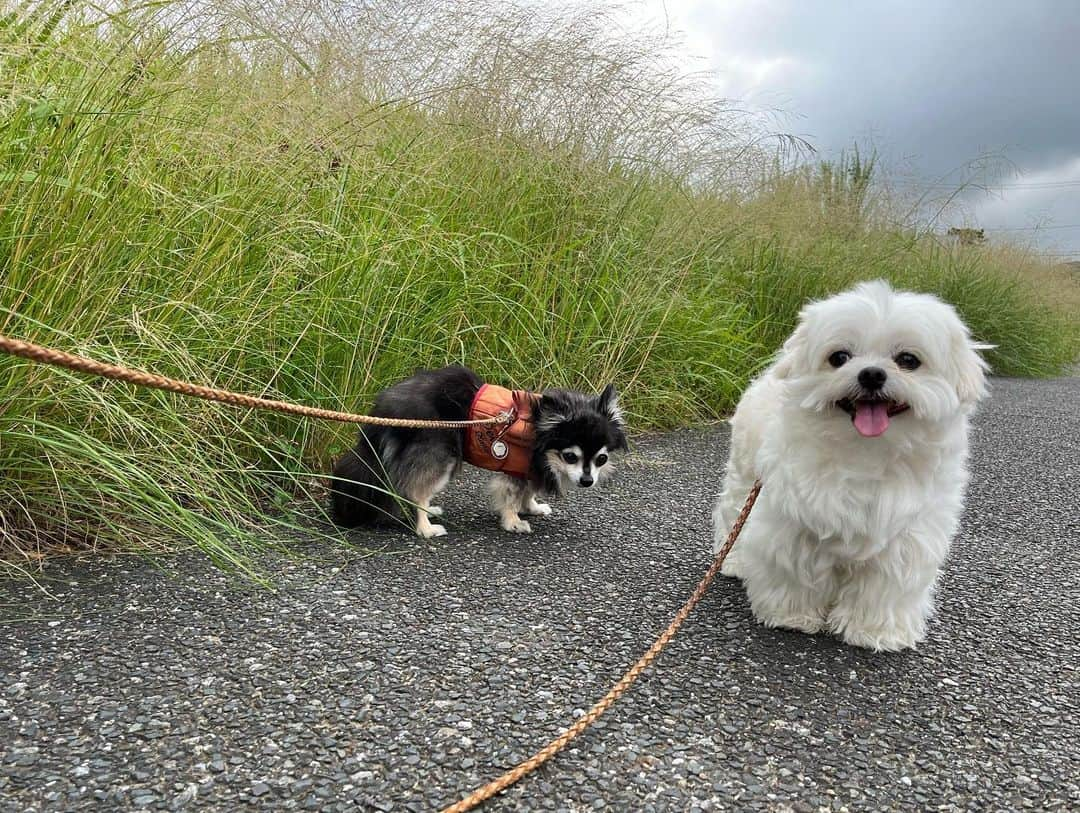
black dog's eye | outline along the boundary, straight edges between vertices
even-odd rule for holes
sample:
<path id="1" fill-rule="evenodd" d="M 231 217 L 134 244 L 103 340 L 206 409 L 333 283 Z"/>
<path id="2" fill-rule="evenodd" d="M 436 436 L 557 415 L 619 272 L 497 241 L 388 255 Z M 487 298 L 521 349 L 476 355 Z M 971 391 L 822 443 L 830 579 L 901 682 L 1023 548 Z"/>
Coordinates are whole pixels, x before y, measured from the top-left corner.
<path id="1" fill-rule="evenodd" d="M 599 454 L 594 460 L 595 465 L 598 467 L 605 465 L 609 457 L 605 454 Z"/>
<path id="2" fill-rule="evenodd" d="M 832 367 L 837 368 L 841 367 L 853 357 L 848 351 L 840 350 L 831 354 L 828 358 L 828 362 Z"/>
<path id="3" fill-rule="evenodd" d="M 573 452 L 563 452 L 562 457 L 565 462 L 569 464 L 573 464 L 577 462 L 579 458 L 577 454 Z"/>
<path id="4" fill-rule="evenodd" d="M 907 370 L 914 370 L 921 366 L 921 360 L 913 354 L 908 352 L 904 352 L 897 355 L 894 359 L 895 363 L 901 368 Z"/>

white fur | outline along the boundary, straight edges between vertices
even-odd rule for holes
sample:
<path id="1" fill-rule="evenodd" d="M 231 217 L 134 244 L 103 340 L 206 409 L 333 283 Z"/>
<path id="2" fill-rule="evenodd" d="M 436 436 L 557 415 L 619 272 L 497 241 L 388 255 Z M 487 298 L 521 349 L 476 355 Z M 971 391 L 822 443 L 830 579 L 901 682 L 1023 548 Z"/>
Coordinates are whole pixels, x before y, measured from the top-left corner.
<path id="1" fill-rule="evenodd" d="M 968 422 L 976 402 L 985 395 L 985 363 L 953 308 L 929 295 L 895 292 L 881 281 L 806 306 L 793 333 L 772 365 L 746 391 L 732 420 L 732 446 L 723 490 L 714 512 L 716 547 L 721 545 L 755 478 L 763 480 L 762 493 L 722 572 L 742 578 L 756 618 L 766 625 L 809 632 L 832 631 L 849 644 L 879 650 L 902 650 L 923 640 L 933 608 L 933 588 L 959 522 L 967 480 Z M 887 372 L 886 396 L 911 408 L 891 418 L 888 429 L 880 437 L 862 437 L 836 402 L 853 394 L 859 369 L 879 366 Z M 903 370 L 892 359 L 901 352 L 913 352 L 923 363 L 917 370 Z M 837 370 L 827 362 L 829 355 L 843 348 L 853 357 Z"/>
<path id="2" fill-rule="evenodd" d="M 444 525 L 435 524 L 430 521 L 431 516 L 441 517 L 445 511 L 439 506 L 430 505 L 430 500 L 445 489 L 451 479 L 454 466 L 450 466 L 431 488 L 430 494 L 425 497 L 417 499 L 417 510 L 415 531 L 421 538 L 432 538 L 444 536 L 448 533 Z"/>
<path id="3" fill-rule="evenodd" d="M 488 483 L 491 507 L 499 517 L 501 527 L 506 531 L 518 533 L 531 533 L 531 524 L 519 516 L 519 511 L 528 504 L 533 495 L 532 487 L 528 482 L 501 474 L 496 474 Z"/>
<path id="4" fill-rule="evenodd" d="M 541 503 L 537 500 L 535 495 L 530 493 L 523 500 L 522 512 L 539 516 L 548 516 L 552 514 L 552 509 L 550 505 L 546 503 Z"/>
<path id="5" fill-rule="evenodd" d="M 606 446 L 601 447 L 594 456 L 592 460 L 587 461 L 583 459 L 582 449 L 576 445 L 560 450 L 549 450 L 546 455 L 549 468 L 560 481 L 562 488 L 567 489 L 571 486 L 580 486 L 582 478 L 587 474 L 593 478 L 593 483 L 598 484 L 609 476 L 613 471 L 610 459 L 610 453 Z M 577 462 L 570 464 L 563 459 L 564 453 L 573 453 L 577 458 Z M 604 459 L 604 463 L 597 464 L 600 459 Z"/>
<path id="6" fill-rule="evenodd" d="M 553 510 L 549 504 L 539 502 L 533 486 L 526 481 L 497 473 L 489 483 L 490 503 L 493 511 L 499 516 L 501 527 L 505 530 L 518 533 L 532 533 L 531 524 L 519 515 L 550 516 Z M 549 450 L 546 454 L 548 466 L 558 479 L 563 490 L 573 486 L 580 486 L 582 477 L 587 473 L 598 483 L 612 472 L 607 446 L 601 447 L 590 462 L 582 459 L 582 449 L 576 445 L 560 450 Z M 562 456 L 567 453 L 573 453 L 578 459 L 574 464 L 566 463 Z M 602 457 L 604 462 L 597 464 Z"/>

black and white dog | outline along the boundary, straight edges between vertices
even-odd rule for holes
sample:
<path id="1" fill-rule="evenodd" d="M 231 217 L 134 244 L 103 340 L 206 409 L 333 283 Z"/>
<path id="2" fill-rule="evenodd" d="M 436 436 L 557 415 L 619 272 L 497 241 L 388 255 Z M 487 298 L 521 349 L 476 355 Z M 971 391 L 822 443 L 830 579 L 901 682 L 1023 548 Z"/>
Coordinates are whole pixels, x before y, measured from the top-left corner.
<path id="1" fill-rule="evenodd" d="M 377 394 L 372 416 L 451 421 L 475 420 L 506 413 L 513 417 L 512 424 L 475 426 L 459 429 L 414 429 L 365 425 L 355 447 L 338 461 L 333 471 L 331 507 L 333 517 L 339 525 L 354 526 L 397 515 L 403 501 L 416 510 L 415 533 L 426 538 L 446 535 L 445 527 L 431 522 L 430 516 L 442 516 L 442 509 L 430 503 L 465 462 L 498 472 L 489 485 L 493 507 L 506 531 L 531 533 L 531 526 L 520 514 L 549 515 L 552 509 L 537 496 L 560 495 L 570 486 L 590 487 L 611 472 L 610 454 L 627 448 L 624 422 L 613 385 L 608 385 L 598 397 L 560 388 L 539 393 L 513 391 L 485 383 L 471 370 L 459 365 L 421 371 Z"/>

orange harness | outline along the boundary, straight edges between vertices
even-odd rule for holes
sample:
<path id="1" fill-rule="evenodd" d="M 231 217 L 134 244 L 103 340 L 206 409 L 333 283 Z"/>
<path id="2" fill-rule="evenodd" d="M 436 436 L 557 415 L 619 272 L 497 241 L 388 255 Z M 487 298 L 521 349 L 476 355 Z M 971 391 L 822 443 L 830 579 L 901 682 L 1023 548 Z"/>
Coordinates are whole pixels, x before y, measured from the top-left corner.
<path id="1" fill-rule="evenodd" d="M 473 399 L 468 416 L 468 420 L 477 420 L 509 413 L 515 417 L 511 424 L 492 424 L 467 427 L 464 460 L 474 466 L 523 479 L 528 479 L 535 438 L 535 431 L 532 419 L 533 394 L 522 390 L 511 390 L 496 385 L 484 384 Z"/>

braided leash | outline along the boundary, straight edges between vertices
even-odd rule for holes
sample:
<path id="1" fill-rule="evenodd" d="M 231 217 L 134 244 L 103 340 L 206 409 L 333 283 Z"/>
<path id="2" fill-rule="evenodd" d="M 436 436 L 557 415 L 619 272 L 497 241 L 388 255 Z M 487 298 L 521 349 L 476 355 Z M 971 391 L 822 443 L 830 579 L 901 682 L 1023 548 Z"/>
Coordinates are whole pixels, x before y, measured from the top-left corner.
<path id="1" fill-rule="evenodd" d="M 0 335 L 0 351 L 29 360 L 151 388 L 173 392 L 201 399 L 229 404 L 234 406 L 255 408 L 312 418 L 326 419 L 342 422 L 408 428 L 433 429 L 454 429 L 478 425 L 510 423 L 512 419 L 510 415 L 504 414 L 490 418 L 475 420 L 447 421 L 379 417 L 329 410 L 247 395 L 190 383 L 113 364 L 101 362 L 40 345 Z"/>
<path id="2" fill-rule="evenodd" d="M 690 613 L 705 594 L 739 535 L 761 490 L 761 482 L 756 480 L 720 551 L 692 594 L 668 626 L 647 651 L 621 678 L 604 697 L 566 731 L 528 759 L 458 802 L 444 809 L 441 813 L 464 813 L 504 790 L 545 763 L 564 748 L 614 704 L 669 643 Z"/>
<path id="3" fill-rule="evenodd" d="M 447 429 L 489 424 L 510 423 L 512 416 L 505 414 L 482 420 L 448 421 L 387 418 L 327 410 L 208 387 L 90 359 L 55 349 L 0 335 L 0 352 L 37 362 L 211 401 L 296 415 L 352 423 L 411 428 Z M 623 676 L 604 697 L 566 731 L 528 759 L 458 802 L 446 808 L 442 813 L 463 813 L 474 808 L 534 771 L 562 750 L 614 704 L 651 664 L 668 644 L 707 591 L 740 533 L 761 490 L 761 484 L 758 480 L 753 486 L 723 546 L 689 598 L 668 626 L 647 651 Z"/>

